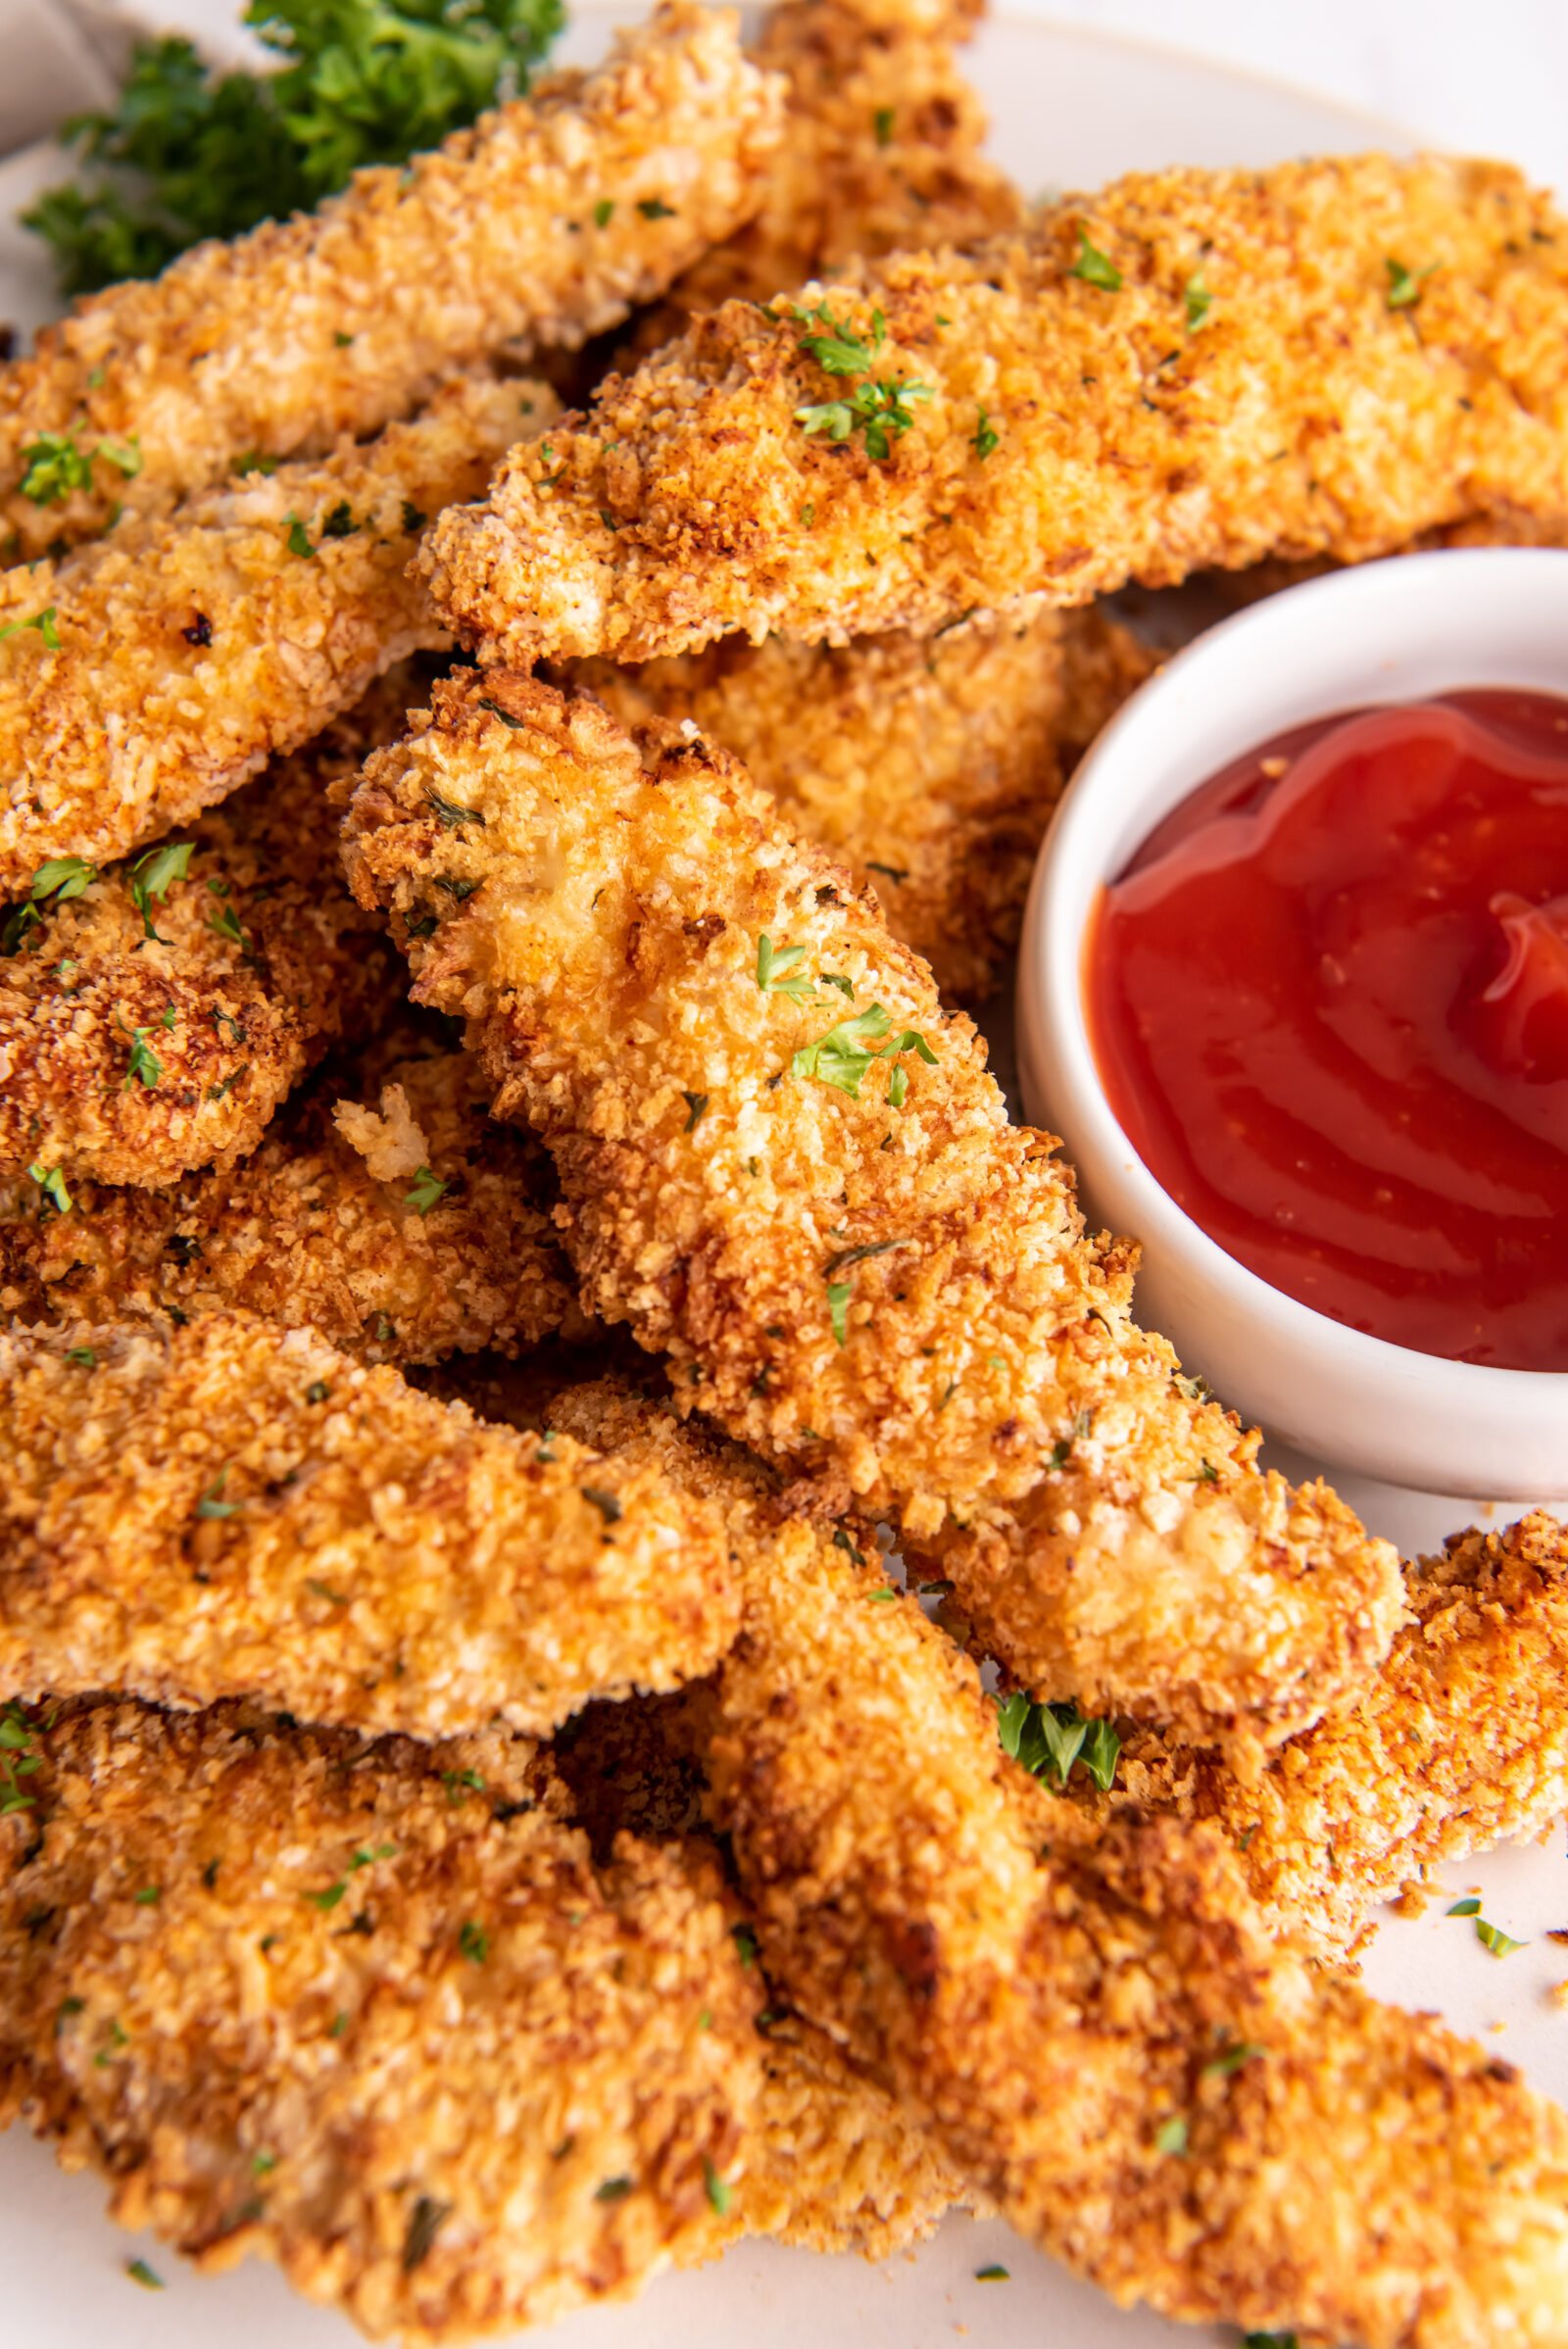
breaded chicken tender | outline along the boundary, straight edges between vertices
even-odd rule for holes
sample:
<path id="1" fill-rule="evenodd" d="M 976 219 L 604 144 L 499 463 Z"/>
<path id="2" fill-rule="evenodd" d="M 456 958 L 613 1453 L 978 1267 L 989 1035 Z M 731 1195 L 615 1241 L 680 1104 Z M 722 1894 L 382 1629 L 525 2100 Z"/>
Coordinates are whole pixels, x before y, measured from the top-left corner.
<path id="1" fill-rule="evenodd" d="M 49 860 L 74 856 L 101 864 L 192 820 L 278 755 L 296 751 L 361 697 L 380 671 L 415 651 L 444 644 L 447 632 L 405 570 L 416 534 L 444 504 L 477 495 L 499 451 L 521 429 L 543 429 L 556 411 L 544 386 L 475 377 L 451 384 L 415 423 L 392 425 L 373 445 L 277 468 L 196 498 L 165 518 L 125 518 L 102 544 L 0 575 L 0 894 L 23 895 Z"/>
<path id="2" fill-rule="evenodd" d="M 872 886 L 892 933 L 928 961 L 944 995 L 976 1002 L 1002 983 L 1016 941 L 1040 839 L 1071 767 L 1123 700 L 1152 672 L 1155 659 L 1125 629 L 1096 610 L 1063 613 L 1048 609 L 1033 614 L 985 620 L 945 636 L 865 638 L 840 649 L 768 639 L 759 647 L 734 637 L 707 652 L 622 668 L 606 661 L 575 663 L 572 671 L 629 729 L 654 717 L 686 718 L 736 756 L 779 802 L 786 821 Z"/>
<path id="3" fill-rule="evenodd" d="M 448 514 L 419 551 L 438 605 L 486 661 L 602 655 L 622 661 L 692 650 L 730 632 L 832 641 L 902 627 L 917 633 L 1030 593 L 1073 605 L 1133 579 L 1166 585 L 1202 566 L 1240 567 L 1269 556 L 1359 560 L 1393 551 L 1425 531 L 1498 513 L 1568 530 L 1568 231 L 1546 198 L 1501 165 L 1374 156 L 1289 164 L 1264 174 L 1180 171 L 1134 176 L 1049 209 L 1023 235 L 955 254 L 894 256 L 771 310 L 729 304 L 625 379 L 611 377 L 582 424 L 507 460 L 484 506 Z"/>
<path id="4" fill-rule="evenodd" d="M 950 2153 L 1020 2231 L 1125 2304 L 1143 2300 L 1173 2319 L 1294 2331 L 1305 2349 L 1512 2349 L 1560 2342 L 1568 2325 L 1568 2118 L 1522 2086 L 1512 2067 L 1269 1943 L 1224 1837 L 1172 1820 L 1097 1822 L 1037 1786 L 1000 1749 L 996 1712 L 970 1661 L 881 1572 L 799 1522 L 782 1523 L 766 1472 L 655 1408 L 599 1388 L 560 1397 L 559 1423 L 625 1458 L 651 1459 L 727 1508 L 745 1581 L 744 1626 L 717 1678 L 721 1726 L 709 1750 L 717 1809 L 750 1898 L 760 1962 L 803 2014 L 932 2119 Z"/>
<path id="5" fill-rule="evenodd" d="M 983 110 L 956 65 L 953 25 L 921 23 L 922 12 L 900 10 L 895 21 L 877 24 L 846 0 L 781 0 L 765 15 L 754 55 L 760 66 L 784 74 L 788 92 L 782 148 L 767 175 L 765 201 L 758 217 L 699 259 L 671 287 L 664 307 L 676 331 L 682 313 L 710 310 L 732 296 L 765 301 L 817 275 L 834 275 L 849 261 L 911 247 L 957 245 L 1018 226 L 1024 214 L 1021 196 L 982 152 L 987 126 Z"/>
<path id="6" fill-rule="evenodd" d="M 431 1748 L 282 1727 L 230 1707 L 180 1722 L 129 1702 L 98 1701 L 27 1725 L 23 1804 L 0 1819 L 0 2113 L 55 2140 L 63 2163 L 106 2172 L 117 2221 L 153 2228 L 210 2273 L 265 2255 L 309 2298 L 340 2308 L 369 2336 L 432 2345 L 550 2321 L 582 2302 L 628 2296 L 673 2258 L 704 2244 L 757 2105 L 759 1976 L 740 1965 L 720 1882 L 703 1853 L 623 1843 L 601 1870 L 499 1737 Z"/>
<path id="7" fill-rule="evenodd" d="M 403 663 L 316 740 L 145 854 L 98 872 L 74 858 L 50 868 L 5 925 L 0 970 L 0 1178 L 35 1168 L 34 1182 L 61 1176 L 72 1198 L 78 1184 L 168 1185 L 221 1154 L 253 1150 L 281 1100 L 332 1043 L 355 1043 L 402 994 L 406 981 L 380 922 L 368 921 L 344 886 L 327 785 L 401 731 L 405 705 L 423 689 Z M 61 1203 L 57 1183 L 40 1200 L 46 1219 Z"/>
<path id="8" fill-rule="evenodd" d="M 777 807 L 726 755 L 669 728 L 636 746 L 596 705 L 506 673 L 440 684 L 407 741 L 370 759 L 345 824 L 345 858 L 361 903 L 388 907 L 410 951 L 416 1000 L 463 1016 L 503 1116 L 528 1120 L 556 1156 L 583 1305 L 666 1356 L 683 1410 L 699 1408 L 809 1483 L 819 1503 L 893 1515 L 918 1547 L 956 1526 L 948 1564 L 992 1651 L 1036 1692 L 1179 1725 L 1196 1738 L 1289 1736 L 1378 1664 L 1402 1605 L 1396 1561 L 1322 1485 L 1296 1490 L 1255 1468 L 1256 1441 L 1181 1375 L 1170 1346 L 1131 1323 L 1129 1250 L 1086 1234 L 1050 1137 L 1011 1127 L 972 1023 L 944 1009 L 926 967 L 890 938 L 868 893 L 784 827 Z M 432 811 L 437 799 L 463 803 L 485 820 L 454 831 Z"/>
<path id="9" fill-rule="evenodd" d="M 777 1984 L 767 1982 L 762 2088 L 758 2123 L 745 2146 L 745 2189 L 714 2230 L 714 2247 L 746 2233 L 772 2235 L 790 2244 L 826 2252 L 856 2251 L 876 2261 L 927 2236 L 955 2203 L 989 2212 L 989 2201 L 965 2181 L 913 2111 L 878 2083 L 854 2071 L 828 2035 L 793 2013 Z M 713 1686 L 699 1681 L 669 1696 L 592 1704 L 564 1727 L 549 1749 L 549 1761 L 570 1792 L 572 1819 L 587 1831 L 596 1862 L 610 1858 L 621 1834 L 658 1843 L 700 1835 L 705 1830 L 707 1749 L 719 1724 Z M 600 1385 L 570 1390 L 559 1405 L 568 1415 L 608 1410 L 635 1446 L 645 1439 L 648 1414 L 630 1409 L 623 1390 Z M 542 1428 L 560 1397 L 536 1418 Z"/>
<path id="10" fill-rule="evenodd" d="M 339 1108 L 380 1128 L 381 1112 L 349 1095 L 359 1076 L 336 1062 L 286 1105 L 252 1155 L 156 1192 L 78 1184 L 63 1216 L 35 1184 L 0 1184 L 0 1314 L 25 1323 L 196 1318 L 234 1307 L 291 1327 L 310 1325 L 332 1346 L 370 1363 L 430 1364 L 455 1351 L 512 1354 L 550 1336 L 576 1338 L 585 1330 L 570 1267 L 550 1224 L 554 1180 L 545 1154 L 524 1136 L 488 1118 L 489 1085 L 472 1057 L 453 1051 L 390 1064 L 378 1098 L 396 1094 L 417 1139 L 406 1170 L 381 1177 L 341 1128 Z"/>
<path id="11" fill-rule="evenodd" d="M 1213 1754 L 1198 1753 L 1148 1730 L 1131 1735 L 1121 1749 L 1115 1799 L 1216 1823 L 1241 1853 L 1253 1897 L 1273 1929 L 1293 1932 L 1325 1959 L 1340 1957 L 1363 1939 L 1369 1911 L 1432 1869 L 1507 1839 L 1542 1835 L 1568 1806 L 1568 1530 L 1540 1511 L 1499 1535 L 1470 1530 L 1452 1537 L 1444 1555 L 1416 1562 L 1406 1573 L 1411 1621 L 1401 1628 L 1380 1671 L 1354 1695 L 1340 1699 L 1316 1726 L 1278 1749 L 1254 1783 L 1239 1782 Z"/>
<path id="12" fill-rule="evenodd" d="M 41 335 L 37 353 L 0 373 L 0 511 L 23 555 L 102 532 L 121 501 L 152 503 L 220 483 L 244 454 L 324 456 L 345 435 L 365 438 L 427 401 L 443 378 L 517 338 L 574 346 L 647 300 L 759 209 L 779 133 L 783 89 L 741 54 L 734 15 L 676 2 L 626 35 L 596 73 L 557 74 L 408 165 L 359 171 L 345 192 L 284 224 L 267 223 L 234 243 L 204 242 L 151 281 L 121 284 L 78 304 L 74 316 Z"/>
<path id="13" fill-rule="evenodd" d="M 710 1669 L 736 1631 L 737 1590 L 717 1510 L 675 1490 L 660 1473 L 596 1456 L 575 1444 L 495 1428 L 407 1387 L 392 1368 L 362 1366 L 312 1333 L 220 1313 L 172 1332 L 88 1324 L 0 1337 L 0 1694 L 116 1690 L 184 1707 L 250 1695 L 301 1717 L 372 1733 L 452 1736 L 500 1720 L 519 1732 L 547 1731 L 594 1696 L 666 1688 Z"/>

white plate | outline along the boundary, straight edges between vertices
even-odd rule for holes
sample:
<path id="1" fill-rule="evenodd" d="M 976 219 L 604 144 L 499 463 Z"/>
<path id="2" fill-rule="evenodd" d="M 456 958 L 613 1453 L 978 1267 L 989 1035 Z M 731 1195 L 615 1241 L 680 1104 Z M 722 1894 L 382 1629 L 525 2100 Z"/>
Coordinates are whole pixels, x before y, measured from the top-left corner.
<path id="1" fill-rule="evenodd" d="M 634 2305 L 584 2312 L 551 2333 L 552 2349 L 796 2349 L 807 2340 L 816 2349 L 935 2349 L 966 2335 L 969 2348 L 1169 2349 L 1194 2335 L 1146 2313 L 1120 2313 L 994 2224 L 954 2215 L 921 2250 L 877 2267 L 743 2242 L 709 2270 L 662 2278 Z M 995 152 L 1026 190 L 1092 185 L 1124 170 L 1181 163 L 1262 166 L 1296 154 L 1410 143 L 1396 127 L 1326 100 L 1161 50 L 1003 14 L 980 37 L 971 71 L 995 118 Z M 353 2336 L 342 2320 L 296 2300 L 272 2270 L 249 2267 L 216 2280 L 197 2278 L 157 2243 L 121 2235 L 103 2218 L 104 2187 L 95 2178 L 61 2176 L 48 2153 L 16 2131 L 0 2142 L 0 2275 L 8 2339 L 48 2339 L 56 2349 L 349 2349 Z M 1543 1933 L 1568 1922 L 1568 1880 L 1556 1847 L 1503 1851 L 1450 1873 L 1453 1890 L 1483 1887 L 1488 1915 L 1530 1946 L 1500 1965 L 1437 1903 L 1423 1922 L 1389 1921 L 1366 1966 L 1374 1989 L 1410 2006 L 1439 2007 L 1456 2027 L 1486 2035 L 1505 2024 L 1498 2045 L 1543 2088 L 1568 2102 L 1568 2017 L 1553 2016 L 1543 1995 L 1568 1969 Z M 1347 1495 L 1396 1541 L 1429 1545 L 1466 1520 L 1465 1506 L 1361 1485 Z M 604 24 L 639 10 L 575 13 L 568 56 L 593 55 Z M 194 29 L 219 22 L 221 0 L 172 0 L 159 13 Z M 124 2262 L 141 2250 L 169 2284 L 156 2296 L 126 2280 Z M 0 233 L 0 318 L 18 315 L 21 293 Z M 978 2282 L 974 2272 L 996 2261 L 1009 2268 L 1009 2281 Z M 29 168 L 20 159 L 0 168 L 0 212 L 8 173 Z"/>

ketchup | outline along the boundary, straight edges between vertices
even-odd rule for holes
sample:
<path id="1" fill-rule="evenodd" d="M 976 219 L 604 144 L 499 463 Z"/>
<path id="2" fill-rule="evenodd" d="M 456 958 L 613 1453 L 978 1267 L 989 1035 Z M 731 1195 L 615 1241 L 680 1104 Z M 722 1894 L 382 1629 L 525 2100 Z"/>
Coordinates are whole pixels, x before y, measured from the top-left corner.
<path id="1" fill-rule="evenodd" d="M 1224 1249 L 1273 1286 L 1345 1324 L 1420 1352 L 1523 1370 L 1568 1370 L 1568 699 L 1523 691 L 1462 691 L 1420 705 L 1342 713 L 1284 734 L 1216 775 L 1171 812 L 1102 898 L 1085 943 L 1085 1006 L 1100 1073 L 1121 1126 L 1159 1184 Z"/>

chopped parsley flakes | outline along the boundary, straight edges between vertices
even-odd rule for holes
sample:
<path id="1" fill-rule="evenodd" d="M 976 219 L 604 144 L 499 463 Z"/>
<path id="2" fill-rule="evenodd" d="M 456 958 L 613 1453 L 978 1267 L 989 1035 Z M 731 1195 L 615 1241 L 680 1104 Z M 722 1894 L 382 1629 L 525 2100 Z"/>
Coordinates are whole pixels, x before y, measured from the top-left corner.
<path id="1" fill-rule="evenodd" d="M 1390 311 L 1418 307 L 1425 279 L 1432 273 L 1436 265 L 1430 265 L 1427 269 L 1414 272 L 1396 259 L 1386 258 L 1385 266 L 1388 278 L 1387 305 Z"/>
<path id="2" fill-rule="evenodd" d="M 61 1167 L 45 1169 L 41 1162 L 32 1162 L 26 1169 L 27 1177 L 38 1185 L 41 1194 L 40 1214 L 46 1209 L 56 1214 L 65 1214 L 71 1210 L 73 1204 Z"/>
<path id="3" fill-rule="evenodd" d="M 892 1061 L 906 1052 L 914 1051 L 928 1065 L 936 1065 L 936 1054 L 918 1032 L 907 1030 L 890 1037 L 891 1022 L 881 1003 L 873 1003 L 866 1010 L 839 1022 L 814 1043 L 796 1052 L 792 1058 L 790 1074 L 797 1079 L 814 1079 L 859 1101 L 859 1086 L 875 1060 Z"/>
<path id="4" fill-rule="evenodd" d="M 291 512 L 284 517 L 288 526 L 286 538 L 287 547 L 291 554 L 302 559 L 314 559 L 315 552 L 304 526 L 297 514 Z"/>
<path id="5" fill-rule="evenodd" d="M 435 1176 L 427 1165 L 420 1165 L 416 1172 L 413 1186 L 405 1198 L 405 1203 L 410 1205 L 423 1218 L 445 1195 L 449 1187 L 448 1182 Z"/>
<path id="6" fill-rule="evenodd" d="M 832 402 L 803 405 L 794 412 L 794 418 L 809 437 L 823 432 L 835 445 L 845 443 L 857 427 L 863 429 L 866 454 L 876 462 L 886 461 L 891 453 L 891 441 L 912 428 L 914 419 L 907 403 L 929 401 L 935 396 L 932 387 L 917 381 L 877 378 L 860 383 L 846 397 Z"/>
<path id="7" fill-rule="evenodd" d="M 138 2257 L 125 2263 L 125 2275 L 145 2289 L 160 2290 L 166 2288 L 163 2280 L 145 2260 Z"/>
<path id="8" fill-rule="evenodd" d="M 1156 2151 L 1166 2156 L 1184 2156 L 1188 2149 L 1189 2131 L 1187 2120 L 1179 2115 L 1170 2115 L 1156 2129 L 1153 2141 Z"/>
<path id="9" fill-rule="evenodd" d="M 129 895 L 143 921 L 143 942 L 172 943 L 159 937 L 153 922 L 151 901 L 163 903 L 173 883 L 186 879 L 195 842 L 187 842 L 164 845 L 145 854 L 132 865 L 128 878 Z"/>
<path id="10" fill-rule="evenodd" d="M 488 1957 L 490 1945 L 489 1936 L 478 1924 L 470 1920 L 464 1923 L 459 1933 L 459 1948 L 462 1955 L 474 1965 L 483 1965 Z"/>
<path id="11" fill-rule="evenodd" d="M 1080 250 L 1076 261 L 1068 274 L 1102 290 L 1113 292 L 1123 289 L 1124 280 L 1121 271 L 1107 256 L 1093 245 L 1081 223 L 1079 229 Z"/>
<path id="12" fill-rule="evenodd" d="M 704 2156 L 704 2174 L 707 2196 L 713 2211 L 721 2217 L 728 2213 L 733 2199 L 733 2189 L 721 2177 L 709 2156 Z"/>
<path id="13" fill-rule="evenodd" d="M 1000 444 L 1000 435 L 990 421 L 984 405 L 978 408 L 978 418 L 972 444 L 977 457 L 982 461 L 988 458 Z"/>
<path id="14" fill-rule="evenodd" d="M 57 607 L 52 605 L 36 614 L 11 622 L 0 628 L 0 641 L 25 629 L 37 629 L 46 649 L 53 652 L 61 649 L 59 636 L 56 628 Z"/>
<path id="15" fill-rule="evenodd" d="M 1187 282 L 1184 291 L 1185 316 L 1188 332 L 1198 331 L 1207 318 L 1212 302 L 1212 296 L 1204 281 L 1202 270 L 1200 267 Z"/>
<path id="16" fill-rule="evenodd" d="M 1446 1916 L 1473 1919 L 1477 1938 L 1494 1957 L 1502 1958 L 1529 1944 L 1513 1938 L 1500 1929 L 1490 1924 L 1480 1915 L 1481 1901 L 1473 1895 L 1454 1902 L 1446 1912 Z"/>
<path id="17" fill-rule="evenodd" d="M 155 1089 L 164 1072 L 163 1064 L 146 1041 L 147 1027 L 138 1027 L 133 1032 L 130 1052 L 122 1089 L 128 1091 L 134 1081 L 139 1081 L 146 1090 Z"/>
<path id="18" fill-rule="evenodd" d="M 444 828 L 456 830 L 466 823 L 473 823 L 484 828 L 487 820 L 483 812 L 447 799 L 427 783 L 425 789 L 426 801 Z"/>
<path id="19" fill-rule="evenodd" d="M 814 992 L 812 982 L 793 967 L 805 956 L 805 946 L 786 946 L 775 949 L 768 935 L 764 933 L 760 937 L 756 978 L 758 988 L 764 993 L 779 993 L 797 1002 L 803 1002 Z"/>

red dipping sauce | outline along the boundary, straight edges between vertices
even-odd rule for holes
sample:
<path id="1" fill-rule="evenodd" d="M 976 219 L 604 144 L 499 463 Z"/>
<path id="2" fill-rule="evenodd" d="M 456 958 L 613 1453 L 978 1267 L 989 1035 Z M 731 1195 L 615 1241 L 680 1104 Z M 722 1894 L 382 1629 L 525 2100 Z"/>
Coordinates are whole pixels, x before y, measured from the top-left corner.
<path id="1" fill-rule="evenodd" d="M 1085 1006 L 1099 1070 L 1117 1119 L 1162 1188 L 1228 1252 L 1276 1288 L 1347 1325 L 1418 1351 L 1481 1364 L 1568 1371 L 1568 699 L 1523 691 L 1463 691 L 1427 704 L 1337 715 L 1281 736 L 1210 779 L 1162 822 L 1102 898 L 1085 942 Z"/>

